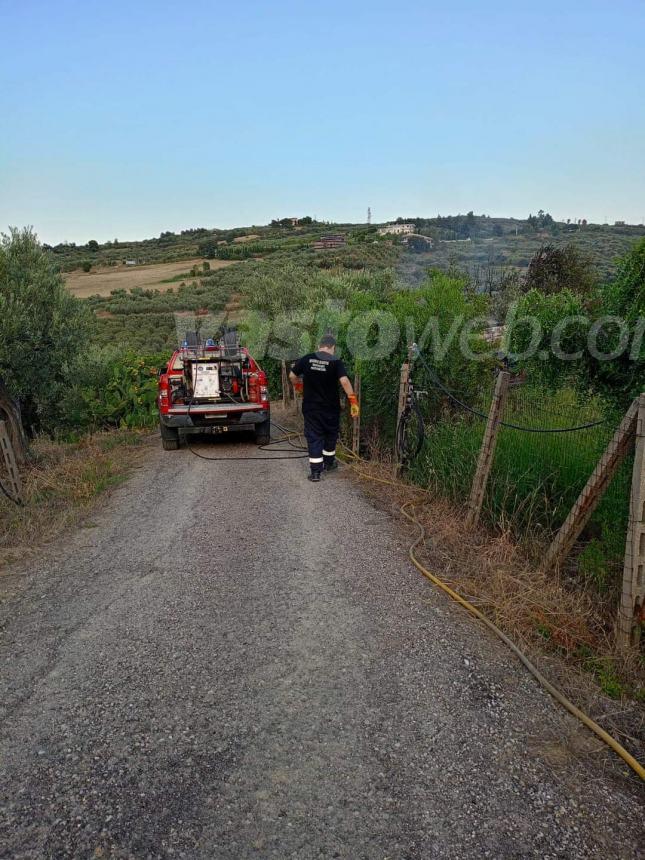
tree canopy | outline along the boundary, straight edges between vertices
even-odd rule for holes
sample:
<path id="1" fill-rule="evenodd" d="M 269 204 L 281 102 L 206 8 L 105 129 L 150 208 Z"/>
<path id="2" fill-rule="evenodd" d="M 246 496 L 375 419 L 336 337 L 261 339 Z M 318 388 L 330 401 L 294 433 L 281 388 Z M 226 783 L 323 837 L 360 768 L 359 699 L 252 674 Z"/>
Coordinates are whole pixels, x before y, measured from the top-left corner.
<path id="1" fill-rule="evenodd" d="M 82 345 L 88 317 L 81 303 L 66 290 L 60 274 L 56 272 L 31 229 L 12 229 L 8 235 L 2 234 L 0 241 L 0 374 L 4 379 L 8 389 L 21 405 L 24 423 L 29 430 L 34 431 L 53 423 L 69 370 Z"/>

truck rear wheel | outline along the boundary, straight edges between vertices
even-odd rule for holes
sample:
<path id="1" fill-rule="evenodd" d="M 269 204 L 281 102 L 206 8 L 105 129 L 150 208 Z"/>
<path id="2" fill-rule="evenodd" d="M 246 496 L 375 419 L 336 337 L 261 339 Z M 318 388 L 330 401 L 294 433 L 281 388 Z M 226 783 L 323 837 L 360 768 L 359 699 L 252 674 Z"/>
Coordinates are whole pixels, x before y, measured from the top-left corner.
<path id="1" fill-rule="evenodd" d="M 166 427 L 163 422 L 160 422 L 160 430 L 163 449 L 167 451 L 176 450 L 179 448 L 179 432 L 175 429 Z"/>
<path id="2" fill-rule="evenodd" d="M 270 441 L 270 420 L 268 419 L 255 426 L 255 443 L 258 445 L 267 445 Z"/>

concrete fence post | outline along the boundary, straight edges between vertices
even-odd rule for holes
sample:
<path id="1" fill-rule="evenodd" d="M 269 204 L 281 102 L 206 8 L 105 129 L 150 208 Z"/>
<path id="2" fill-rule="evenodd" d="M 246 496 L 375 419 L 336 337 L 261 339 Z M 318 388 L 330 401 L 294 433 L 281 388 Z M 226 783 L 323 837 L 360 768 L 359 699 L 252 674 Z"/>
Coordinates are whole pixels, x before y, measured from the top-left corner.
<path id="1" fill-rule="evenodd" d="M 395 431 L 394 452 L 394 459 L 393 457 L 394 467 L 393 471 L 395 477 L 399 475 L 401 464 L 399 458 L 398 442 L 399 440 L 399 431 L 401 420 L 406 404 L 408 396 L 408 389 L 410 374 L 410 360 L 406 360 L 401 366 L 397 414 Z"/>
<path id="2" fill-rule="evenodd" d="M 617 645 L 624 650 L 637 645 L 640 639 L 641 623 L 645 618 L 645 394 L 641 394 L 637 401 L 638 405 L 634 432 L 635 436 L 635 452 L 631 487 L 629 517 L 625 551 L 621 597 L 617 623 Z"/>

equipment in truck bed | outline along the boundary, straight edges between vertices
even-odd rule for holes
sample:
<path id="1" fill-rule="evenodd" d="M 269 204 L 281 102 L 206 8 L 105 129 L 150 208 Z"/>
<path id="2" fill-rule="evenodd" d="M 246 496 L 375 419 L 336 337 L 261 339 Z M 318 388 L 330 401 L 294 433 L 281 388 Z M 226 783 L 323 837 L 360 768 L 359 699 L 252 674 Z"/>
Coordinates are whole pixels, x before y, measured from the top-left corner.
<path id="1" fill-rule="evenodd" d="M 213 339 L 202 341 L 196 332 L 188 332 L 180 349 L 175 352 L 166 366 L 160 370 L 158 399 L 162 440 L 166 449 L 178 448 L 179 433 L 200 432 L 219 432 L 235 428 L 255 430 L 256 440 L 263 444 L 269 437 L 269 420 L 270 408 L 266 375 L 240 343 L 236 330 L 225 330 Z"/>
<path id="2" fill-rule="evenodd" d="M 217 399 L 220 393 L 218 364 L 212 363 L 208 363 L 194 362 L 190 364 L 192 380 L 192 384 L 193 400 L 204 399 Z"/>

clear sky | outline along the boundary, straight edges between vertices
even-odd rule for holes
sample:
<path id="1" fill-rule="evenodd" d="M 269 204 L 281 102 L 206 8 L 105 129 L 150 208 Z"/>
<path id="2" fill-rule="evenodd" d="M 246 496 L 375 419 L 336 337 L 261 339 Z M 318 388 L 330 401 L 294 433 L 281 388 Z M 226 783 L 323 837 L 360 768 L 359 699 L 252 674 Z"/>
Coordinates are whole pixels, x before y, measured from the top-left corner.
<path id="1" fill-rule="evenodd" d="M 24 0 L 0 0 L 0 117 L 0 226 L 32 224 L 45 242 L 146 238 L 167 229 L 262 224 L 274 217 L 308 214 L 335 221 L 365 221 L 368 204 L 376 222 L 402 216 L 474 212 L 524 217 L 542 207 L 555 216 L 640 223 L 645 216 L 645 0 L 546 0 L 529 6 L 516 0 L 325 2 L 211 2 Z"/>

